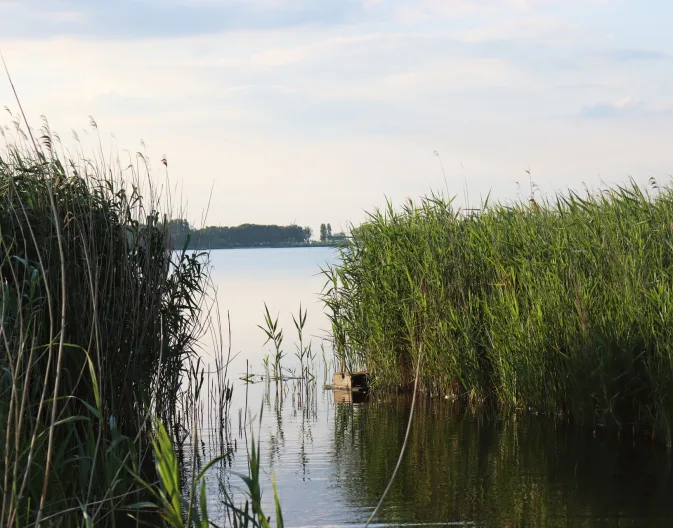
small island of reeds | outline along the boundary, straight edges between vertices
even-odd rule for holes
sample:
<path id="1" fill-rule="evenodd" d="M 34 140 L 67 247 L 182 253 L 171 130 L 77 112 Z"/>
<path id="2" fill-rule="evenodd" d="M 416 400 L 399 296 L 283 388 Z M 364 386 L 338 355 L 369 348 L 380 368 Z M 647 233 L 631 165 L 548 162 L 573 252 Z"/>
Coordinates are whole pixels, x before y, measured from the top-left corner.
<path id="1" fill-rule="evenodd" d="M 335 344 L 344 362 L 352 369 L 365 369 L 375 374 L 379 386 L 408 387 L 420 360 L 420 386 L 429 394 L 483 408 L 541 412 L 595 426 L 617 426 L 620 431 L 644 433 L 671 444 L 673 426 L 673 187 L 660 187 L 652 180 L 647 190 L 633 183 L 597 192 L 559 194 L 547 200 L 524 200 L 511 204 L 483 204 L 480 210 L 463 214 L 450 201 L 434 195 L 396 210 L 392 205 L 370 215 L 368 221 L 353 230 L 351 244 L 341 249 L 342 262 L 326 271 L 328 282 L 323 296 L 331 312 Z"/>

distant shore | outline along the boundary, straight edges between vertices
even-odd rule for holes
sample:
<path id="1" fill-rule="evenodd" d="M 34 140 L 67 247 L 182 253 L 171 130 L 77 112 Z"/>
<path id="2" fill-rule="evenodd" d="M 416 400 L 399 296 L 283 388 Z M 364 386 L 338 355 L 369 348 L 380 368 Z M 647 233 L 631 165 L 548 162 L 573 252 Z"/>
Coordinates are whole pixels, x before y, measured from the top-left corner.
<path id="1" fill-rule="evenodd" d="M 277 244 L 255 245 L 242 245 L 232 246 L 210 247 L 189 247 L 189 249 L 206 251 L 211 250 L 228 249 L 226 250 L 245 249 L 267 249 L 271 248 L 274 249 L 287 248 L 291 249 L 296 248 L 311 248 L 334 247 L 342 247 L 347 245 L 347 242 L 340 241 L 336 242 L 314 242 L 307 244 Z"/>
<path id="2" fill-rule="evenodd" d="M 331 224 L 321 224 L 320 240 L 313 240 L 311 227 L 306 226 L 302 227 L 295 224 L 285 226 L 277 225 L 243 224 L 236 226 L 209 226 L 198 229 L 191 226 L 186 219 L 174 219 L 169 221 L 169 231 L 173 247 L 177 249 L 181 248 L 205 250 L 217 249 L 264 248 L 325 247 L 346 246 L 349 242 L 345 232 L 332 233 Z"/>

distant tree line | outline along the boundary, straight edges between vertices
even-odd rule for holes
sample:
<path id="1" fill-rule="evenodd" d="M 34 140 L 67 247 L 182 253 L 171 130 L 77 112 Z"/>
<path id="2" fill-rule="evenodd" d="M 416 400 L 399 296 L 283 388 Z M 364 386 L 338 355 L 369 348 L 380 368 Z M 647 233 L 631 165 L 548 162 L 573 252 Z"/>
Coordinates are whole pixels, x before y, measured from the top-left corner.
<path id="1" fill-rule="evenodd" d="M 170 229 L 174 248 L 182 248 L 188 240 L 188 248 L 211 249 L 257 247 L 309 245 L 312 231 L 309 227 L 303 227 L 296 225 L 283 226 L 271 225 L 244 224 L 231 227 L 219 227 L 211 226 L 200 229 L 193 229 L 185 219 L 175 219 L 170 221 Z"/>
<path id="2" fill-rule="evenodd" d="M 340 242 L 346 240 L 346 236 L 343 232 L 332 234 L 332 228 L 330 223 L 322 223 L 320 226 L 320 242 Z"/>

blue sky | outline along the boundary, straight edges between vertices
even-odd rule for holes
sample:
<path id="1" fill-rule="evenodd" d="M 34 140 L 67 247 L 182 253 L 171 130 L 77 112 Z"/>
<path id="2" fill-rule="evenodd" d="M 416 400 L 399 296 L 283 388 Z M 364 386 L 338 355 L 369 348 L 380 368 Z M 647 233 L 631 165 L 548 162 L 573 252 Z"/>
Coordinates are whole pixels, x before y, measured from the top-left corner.
<path id="1" fill-rule="evenodd" d="M 440 153 L 451 194 L 473 206 L 488 193 L 502 201 L 515 199 L 529 167 L 541 193 L 627 181 L 668 180 L 673 172 L 673 38 L 673 2 L 600 0 L 159 0 L 106 2 L 78 0 L 0 0 L 0 46 L 31 120 L 44 115 L 67 142 L 71 128 L 81 132 L 93 114 L 106 138 L 114 132 L 116 146 L 136 151 L 142 138 L 156 169 L 163 154 L 169 159 L 170 178 L 177 186 L 195 224 L 209 204 L 208 223 L 228 225 L 246 222 L 298 223 L 316 228 L 324 220 L 340 228 L 364 218 L 364 212 L 384 203 L 386 195 L 397 203 L 445 186 L 435 149 Z M 17 109 L 7 82 L 0 81 L 0 105 Z"/>

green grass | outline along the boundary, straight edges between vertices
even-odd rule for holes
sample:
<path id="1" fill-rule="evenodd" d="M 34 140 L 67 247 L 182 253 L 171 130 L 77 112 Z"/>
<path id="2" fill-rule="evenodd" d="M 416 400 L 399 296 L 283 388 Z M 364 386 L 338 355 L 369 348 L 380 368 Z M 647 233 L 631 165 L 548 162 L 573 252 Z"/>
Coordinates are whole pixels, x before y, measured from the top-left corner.
<path id="1" fill-rule="evenodd" d="M 330 311 L 336 349 L 349 368 L 365 368 L 375 373 L 379 386 L 409 386 L 419 353 L 423 349 L 421 384 L 424 390 L 480 406 L 509 410 L 529 408 L 594 424 L 618 424 L 622 429 L 654 431 L 670 445 L 673 421 L 673 188 L 659 188 L 653 180 L 651 194 L 633 184 L 596 193 L 559 195 L 542 203 L 484 204 L 479 213 L 464 215 L 447 200 L 434 196 L 396 210 L 392 207 L 373 213 L 363 225 L 353 230 L 351 244 L 341 249 L 341 263 L 326 270 L 327 282 L 323 297 Z"/>

